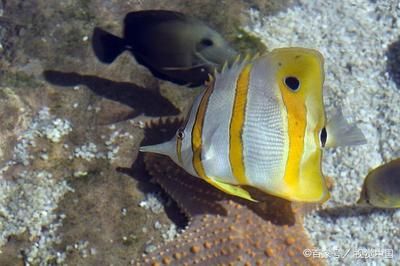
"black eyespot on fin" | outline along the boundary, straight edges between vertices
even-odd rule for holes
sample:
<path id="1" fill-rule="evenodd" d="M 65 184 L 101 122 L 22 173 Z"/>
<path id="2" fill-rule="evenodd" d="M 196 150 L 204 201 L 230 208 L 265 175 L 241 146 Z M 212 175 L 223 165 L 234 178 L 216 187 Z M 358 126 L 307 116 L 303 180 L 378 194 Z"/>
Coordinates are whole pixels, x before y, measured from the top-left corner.
<path id="1" fill-rule="evenodd" d="M 284 79 L 285 86 L 286 85 L 290 90 L 294 91 L 297 91 L 300 87 L 300 83 L 299 79 L 293 76 L 289 76 Z"/>
<path id="2" fill-rule="evenodd" d="M 325 126 L 320 132 L 320 139 L 321 147 L 325 147 L 325 146 L 327 139 L 327 132 Z"/>
<path id="3" fill-rule="evenodd" d="M 183 128 L 179 128 L 177 131 L 176 136 L 178 139 L 183 140 L 185 135 L 184 133 L 184 129 Z"/>

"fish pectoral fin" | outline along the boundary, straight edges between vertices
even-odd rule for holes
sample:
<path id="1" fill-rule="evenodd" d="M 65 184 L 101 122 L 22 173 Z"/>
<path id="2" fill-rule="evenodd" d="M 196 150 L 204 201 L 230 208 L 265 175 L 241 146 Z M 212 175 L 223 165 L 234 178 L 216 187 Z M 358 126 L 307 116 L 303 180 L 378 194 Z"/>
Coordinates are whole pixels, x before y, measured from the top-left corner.
<path id="1" fill-rule="evenodd" d="M 326 126 L 327 136 L 327 140 L 325 146 L 329 148 L 334 147 L 342 146 L 359 145 L 366 144 L 367 142 L 365 137 L 361 130 L 355 124 L 351 124 L 347 122 L 340 108 L 336 112 L 336 113 L 328 122 Z"/>
<path id="2" fill-rule="evenodd" d="M 221 182 L 211 178 L 208 178 L 204 180 L 213 186 L 226 193 L 232 195 L 251 201 L 255 202 L 259 202 L 258 201 L 252 198 L 249 192 L 242 188 L 242 187 L 234 185 Z"/>
<path id="3" fill-rule="evenodd" d="M 199 64 L 195 65 L 188 66 L 176 67 L 162 67 L 163 70 L 172 71 L 186 71 L 194 69 L 194 68 L 205 67 L 208 65 L 206 64 Z"/>

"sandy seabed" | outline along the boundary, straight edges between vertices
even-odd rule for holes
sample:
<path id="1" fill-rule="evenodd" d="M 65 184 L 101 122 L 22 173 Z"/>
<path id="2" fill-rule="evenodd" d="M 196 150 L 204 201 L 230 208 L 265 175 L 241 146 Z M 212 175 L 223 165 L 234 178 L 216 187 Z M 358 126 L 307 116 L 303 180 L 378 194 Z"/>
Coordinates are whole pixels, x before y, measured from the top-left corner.
<path id="1" fill-rule="evenodd" d="M 269 49 L 292 46 L 310 47 L 318 50 L 325 56 L 325 101 L 328 117 L 332 115 L 337 108 L 341 108 L 348 119 L 358 125 L 363 131 L 368 141 L 367 145 L 326 150 L 324 158 L 324 173 L 334 179 L 334 187 L 331 198 L 323 207 L 321 211 L 310 214 L 306 219 L 306 227 L 316 247 L 305 255 L 326 257 L 329 265 L 371 265 L 396 264 L 400 259 L 400 234 L 399 229 L 400 211 L 377 210 L 365 211 L 353 206 L 359 196 L 364 178 L 370 169 L 400 156 L 400 22 L 400 0 L 375 1 L 371 0 L 312 1 L 299 0 L 299 4 L 267 17 L 260 18 L 258 11 L 251 11 L 252 19 L 247 31 L 253 32 L 265 41 Z M 54 173 L 32 171 L 18 177 L 22 185 L 10 181 L 0 183 L 0 211 L 10 216 L 0 222 L 0 244 L 4 244 L 10 234 L 19 234 L 28 227 L 31 234 L 42 236 L 28 250 L 26 255 L 36 258 L 45 258 L 49 254 L 54 257 L 55 250 L 47 248 L 59 240 L 55 233 L 62 225 L 55 213 L 59 199 L 70 189 L 62 179 L 56 181 Z M 29 132 L 40 132 L 48 143 L 69 132 L 68 121 L 52 114 L 42 113 L 34 127 L 28 127 L 26 134 L 20 136 L 22 143 L 17 150 L 20 155 L 18 159 L 24 164 L 26 152 L 33 138 L 39 138 Z M 77 156 L 87 155 L 94 156 L 90 149 L 92 145 L 82 145 L 77 151 L 71 146 L 69 151 Z M 23 206 L 15 191 L 30 191 L 29 196 L 35 196 L 35 201 L 28 197 L 23 198 Z M 87 43 L 83 40 L 75 49 L 82 51 L 88 51 Z M 52 226 L 45 235 L 41 232 L 43 225 L 54 221 Z M 12 89 L 4 88 L 9 94 L 8 99 L 17 99 Z M 107 10 L 107 14 L 112 14 L 118 10 L 119 5 L 113 4 L 114 9 Z M 10 165 L 1 165 L 0 174 L 7 169 Z M 30 181 L 30 176 L 36 176 L 35 183 L 24 181 Z M 46 40 L 51 44 L 53 39 L 51 33 Z M 7 45 L 0 45 L 0 51 L 7 50 Z M 0 0 L 0 17 L 4 14 Z M 139 133 L 131 129 L 136 139 Z M 78 32 L 79 38 L 81 33 L 90 34 L 84 30 Z M 85 24 L 88 29 L 93 29 L 90 23 Z M 131 202 L 130 194 L 123 194 Z M 81 26 L 82 21 L 75 21 L 76 25 Z M 85 63 L 91 66 L 91 58 Z M 74 92 L 84 94 L 81 89 Z M 111 130 L 104 130 L 112 136 Z M 40 65 L 35 58 L 34 63 Z M 78 71 L 86 73 L 82 68 Z M 48 131 L 49 125 L 52 131 Z M 97 254 L 101 253 L 99 248 Z"/>
<path id="2" fill-rule="evenodd" d="M 301 4 L 262 20 L 253 10 L 253 23 L 247 28 L 264 39 L 270 49 L 291 46 L 300 46 L 318 49 L 325 56 L 325 76 L 324 94 L 328 120 L 337 108 L 341 108 L 346 117 L 360 127 L 367 138 L 368 144 L 361 146 L 330 149 L 325 152 L 323 165 L 324 173 L 334 179 L 334 187 L 331 199 L 323 206 L 322 210 L 307 216 L 305 225 L 317 249 L 309 256 L 319 256 L 326 257 L 329 265 L 370 265 L 395 264 L 400 258 L 400 233 L 399 229 L 400 211 L 380 210 L 366 211 L 353 207 L 358 198 L 364 178 L 370 169 L 400 156 L 400 86 L 399 82 L 400 64 L 400 54 L 398 50 L 400 31 L 400 1 L 370 1 L 360 0 L 346 1 L 300 1 Z"/>

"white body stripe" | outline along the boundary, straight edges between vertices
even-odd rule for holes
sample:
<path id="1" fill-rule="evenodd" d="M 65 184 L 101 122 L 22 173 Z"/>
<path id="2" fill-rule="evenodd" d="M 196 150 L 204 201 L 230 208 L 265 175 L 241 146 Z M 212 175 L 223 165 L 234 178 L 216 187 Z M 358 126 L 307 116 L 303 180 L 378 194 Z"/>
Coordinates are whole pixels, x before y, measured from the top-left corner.
<path id="1" fill-rule="evenodd" d="M 278 88 L 275 83 L 267 82 L 271 80 L 274 81 L 272 65 L 268 65 L 268 61 L 264 58 L 260 58 L 255 61 L 250 75 L 249 90 L 243 134 L 244 155 L 246 175 L 249 179 L 250 184 L 263 190 L 273 190 L 282 185 L 282 179 L 288 154 L 288 144 L 286 111 Z"/>
<path id="2" fill-rule="evenodd" d="M 203 144 L 202 160 L 207 176 L 226 183 L 237 184 L 237 182 L 233 175 L 229 159 L 229 132 L 230 122 L 232 115 L 233 104 L 236 88 L 237 79 L 245 63 L 235 65 L 231 68 L 226 70 L 221 74 L 217 74 L 215 79 L 214 90 L 210 97 L 208 107 L 206 112 L 202 138 Z"/>

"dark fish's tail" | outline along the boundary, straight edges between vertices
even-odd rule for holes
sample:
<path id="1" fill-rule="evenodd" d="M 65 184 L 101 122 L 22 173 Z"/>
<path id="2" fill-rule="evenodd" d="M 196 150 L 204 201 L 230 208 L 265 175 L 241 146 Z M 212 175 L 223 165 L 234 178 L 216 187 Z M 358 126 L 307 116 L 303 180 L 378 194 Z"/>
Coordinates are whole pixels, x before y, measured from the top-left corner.
<path id="1" fill-rule="evenodd" d="M 100 28 L 96 27 L 93 31 L 92 42 L 92 47 L 96 56 L 101 62 L 106 63 L 111 63 L 126 49 L 126 45 L 124 39 L 116 36 L 105 31 Z"/>

